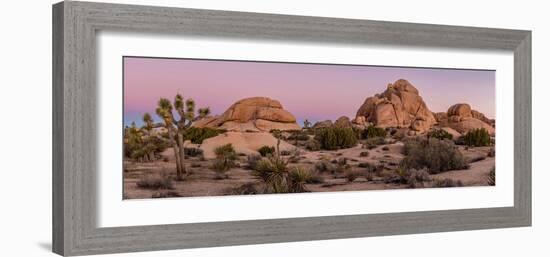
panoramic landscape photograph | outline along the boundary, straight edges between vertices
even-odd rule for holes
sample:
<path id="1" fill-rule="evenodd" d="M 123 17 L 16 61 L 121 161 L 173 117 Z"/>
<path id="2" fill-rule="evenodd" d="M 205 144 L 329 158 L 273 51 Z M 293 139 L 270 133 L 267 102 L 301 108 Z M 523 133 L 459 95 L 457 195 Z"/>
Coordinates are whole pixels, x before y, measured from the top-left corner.
<path id="1" fill-rule="evenodd" d="M 479 70 L 353 65 L 140 57 L 125 56 L 123 60 L 123 199 L 135 199 L 240 195 L 411 189 L 486 186 L 495 186 L 495 70 Z"/>

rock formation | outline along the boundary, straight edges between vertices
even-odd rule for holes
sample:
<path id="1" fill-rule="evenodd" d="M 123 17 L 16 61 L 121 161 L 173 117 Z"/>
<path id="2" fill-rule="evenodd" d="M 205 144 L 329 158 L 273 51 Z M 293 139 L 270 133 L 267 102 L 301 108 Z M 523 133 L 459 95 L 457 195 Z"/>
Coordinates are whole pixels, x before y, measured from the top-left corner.
<path id="1" fill-rule="evenodd" d="M 346 116 L 341 116 L 335 121 L 334 125 L 337 127 L 345 128 L 349 128 L 352 127 L 352 123 L 348 117 Z"/>
<path id="2" fill-rule="evenodd" d="M 377 126 L 382 128 L 391 127 L 409 128 L 418 132 L 423 132 L 428 130 L 436 121 L 432 113 L 428 108 L 416 88 L 406 80 L 400 79 L 393 84 L 389 84 L 384 92 L 366 99 L 357 112 L 354 122 L 355 124 L 370 122 Z"/>
<path id="3" fill-rule="evenodd" d="M 326 120 L 324 121 L 320 121 L 315 123 L 312 128 L 317 129 L 322 128 L 331 127 L 333 124 L 331 120 Z"/>
<path id="4" fill-rule="evenodd" d="M 277 146 L 277 140 L 271 133 L 265 132 L 234 132 L 230 131 L 211 138 L 205 139 L 199 147 L 203 152 L 204 159 L 212 159 L 216 157 L 214 150 L 218 147 L 231 143 L 237 153 L 242 153 L 247 155 L 258 154 L 258 150 L 263 146 Z M 281 141 L 279 146 L 281 151 L 290 151 L 296 148 L 296 147 L 284 141 Z"/>
<path id="5" fill-rule="evenodd" d="M 284 130 L 298 130 L 302 128 L 296 122 L 296 118 L 289 112 L 285 110 L 279 101 L 264 97 L 253 97 L 239 100 L 231 106 L 221 115 L 213 117 L 207 117 L 197 121 L 192 125 L 196 127 L 209 127 L 223 129 L 230 131 L 251 132 L 268 132 L 273 129 Z"/>
<path id="6" fill-rule="evenodd" d="M 485 128 L 491 135 L 495 135 L 495 130 L 492 124 L 494 124 L 494 120 L 489 119 L 482 113 L 471 109 L 470 105 L 465 103 L 461 103 L 450 106 L 446 113 L 436 113 L 435 115 L 438 125 L 442 127 L 449 127 L 461 133 L 465 133 L 472 129 Z"/>

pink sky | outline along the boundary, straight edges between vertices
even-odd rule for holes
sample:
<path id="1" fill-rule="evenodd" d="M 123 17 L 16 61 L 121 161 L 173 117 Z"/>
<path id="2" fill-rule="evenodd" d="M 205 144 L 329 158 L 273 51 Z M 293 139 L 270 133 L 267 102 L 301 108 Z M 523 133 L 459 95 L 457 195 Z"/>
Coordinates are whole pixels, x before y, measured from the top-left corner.
<path id="1" fill-rule="evenodd" d="M 159 120 L 155 113 L 157 101 L 162 97 L 172 100 L 178 92 L 186 98 L 193 98 L 198 107 L 210 107 L 213 114 L 221 114 L 233 103 L 244 98 L 256 96 L 266 96 L 280 101 L 284 108 L 296 116 L 300 124 L 305 118 L 313 122 L 328 119 L 334 120 L 343 115 L 353 118 L 357 110 L 367 97 L 383 92 L 388 84 L 402 78 L 411 82 L 418 90 L 431 111 L 438 112 L 447 110 L 451 104 L 466 102 L 489 117 L 494 119 L 495 111 L 495 71 L 367 66 L 258 62 L 176 59 L 124 57 L 124 122 L 126 126 L 133 121 L 141 125 L 141 116 L 146 112 L 151 113 L 155 120 Z"/>

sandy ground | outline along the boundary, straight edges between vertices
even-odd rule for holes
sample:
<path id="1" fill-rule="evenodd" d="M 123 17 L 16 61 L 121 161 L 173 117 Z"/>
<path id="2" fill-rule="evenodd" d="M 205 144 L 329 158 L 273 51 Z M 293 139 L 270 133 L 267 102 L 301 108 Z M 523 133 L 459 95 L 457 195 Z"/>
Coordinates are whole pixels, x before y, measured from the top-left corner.
<path id="1" fill-rule="evenodd" d="M 246 183 L 261 183 L 259 179 L 253 176 L 251 170 L 247 168 L 247 156 L 239 156 L 238 163 L 240 167 L 233 168 L 226 173 L 227 178 L 217 179 L 216 173 L 209 168 L 212 161 L 202 159 L 198 157 L 191 157 L 185 161 L 190 174 L 184 181 L 173 181 L 173 189 L 164 189 L 156 190 L 139 188 L 136 184 L 142 177 L 148 174 L 166 174 L 175 177 L 175 163 L 173 159 L 172 149 L 168 149 L 161 155 L 168 157 L 158 161 L 147 163 L 137 163 L 125 160 L 124 165 L 125 169 L 124 176 L 124 199 L 133 199 L 157 197 L 200 196 L 214 196 L 234 194 L 234 189 Z M 390 144 L 382 145 L 370 150 L 364 149 L 359 145 L 352 148 L 333 151 L 318 151 L 312 152 L 303 150 L 299 162 L 289 164 L 309 167 L 313 170 L 314 164 L 321 160 L 336 160 L 345 157 L 351 169 L 346 172 L 364 172 L 365 168 L 357 166 L 361 163 L 367 162 L 373 164 L 384 165 L 384 170 L 378 173 L 369 181 L 364 177 L 359 177 L 352 182 L 347 181 L 345 173 L 333 174 L 327 172 L 319 173 L 325 181 L 319 184 L 306 184 L 307 190 L 313 192 L 350 191 L 396 189 L 408 188 L 408 184 L 396 183 L 389 183 L 383 179 L 388 176 L 394 176 L 399 162 L 404 156 L 400 153 L 403 146 L 401 142 Z M 470 160 L 481 159 L 471 163 L 469 169 L 449 171 L 429 176 L 433 179 L 450 179 L 463 181 L 464 186 L 486 186 L 488 173 L 495 166 L 495 158 L 486 157 L 490 147 L 469 148 L 460 147 L 460 151 Z M 361 152 L 369 151 L 368 156 L 360 156 Z"/>

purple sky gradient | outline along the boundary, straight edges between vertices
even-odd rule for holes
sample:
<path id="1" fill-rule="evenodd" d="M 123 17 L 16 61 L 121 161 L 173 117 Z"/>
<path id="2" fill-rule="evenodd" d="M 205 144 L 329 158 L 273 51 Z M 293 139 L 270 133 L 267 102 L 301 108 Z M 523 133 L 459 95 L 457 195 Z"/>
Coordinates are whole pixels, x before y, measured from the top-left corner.
<path id="1" fill-rule="evenodd" d="M 160 121 L 155 112 L 157 101 L 162 97 L 172 100 L 178 91 L 186 98 L 193 98 L 198 107 L 210 107 L 213 114 L 221 114 L 233 103 L 244 98 L 256 96 L 266 96 L 280 101 L 284 108 L 296 116 L 300 124 L 306 118 L 313 122 L 328 119 L 334 120 L 343 115 L 353 118 L 357 110 L 367 97 L 384 91 L 388 83 L 392 83 L 401 78 L 408 80 L 417 88 L 430 110 L 435 112 L 446 111 L 450 105 L 463 102 L 469 103 L 473 109 L 480 111 L 490 118 L 495 116 L 495 71 L 414 68 L 361 66 L 254 62 L 174 59 L 124 57 L 124 124 L 129 125 L 133 120 L 140 126 L 143 113 L 150 112 L 156 121 Z"/>

